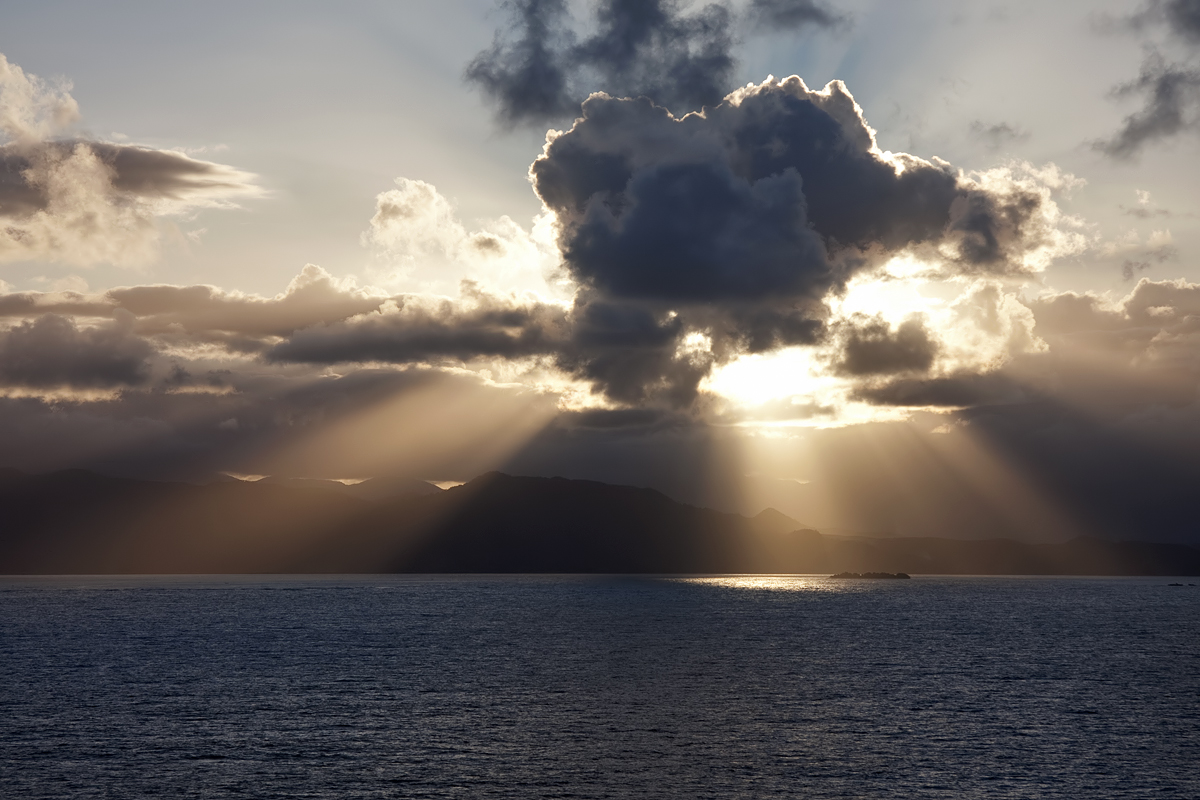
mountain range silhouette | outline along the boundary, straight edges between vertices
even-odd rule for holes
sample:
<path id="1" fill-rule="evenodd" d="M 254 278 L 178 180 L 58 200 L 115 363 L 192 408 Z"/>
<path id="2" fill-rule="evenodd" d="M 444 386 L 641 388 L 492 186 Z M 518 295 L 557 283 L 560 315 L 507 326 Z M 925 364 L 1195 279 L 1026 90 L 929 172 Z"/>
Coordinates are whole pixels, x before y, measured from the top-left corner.
<path id="1" fill-rule="evenodd" d="M 822 534 L 771 508 L 751 517 L 681 504 L 654 490 L 559 478 L 516 477 L 494 472 L 447 490 L 407 478 L 379 478 L 356 484 L 298 479 L 224 480 L 202 485 L 123 479 L 77 470 L 38 475 L 0 469 L 0 574 L 451 573 L 831 574 L 836 572 L 943 574 L 1200 575 L 1200 550 L 1183 545 L 1079 538 L 1054 544 L 995 539 L 904 538 Z"/>

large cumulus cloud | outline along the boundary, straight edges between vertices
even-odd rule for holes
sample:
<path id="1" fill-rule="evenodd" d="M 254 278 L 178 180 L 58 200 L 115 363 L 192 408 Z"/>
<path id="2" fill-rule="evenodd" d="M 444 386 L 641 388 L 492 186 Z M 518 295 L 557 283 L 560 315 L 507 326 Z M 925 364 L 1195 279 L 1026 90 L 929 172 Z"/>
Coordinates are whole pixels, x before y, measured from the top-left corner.
<path id="1" fill-rule="evenodd" d="M 947 163 L 880 151 L 859 107 L 840 81 L 814 92 L 795 76 L 739 90 L 714 109 L 678 118 L 651 102 L 594 95 L 584 104 L 582 117 L 565 133 L 549 137 L 544 154 L 530 168 L 536 191 L 562 224 L 561 246 L 576 280 L 616 296 L 681 302 L 823 296 L 878 256 L 918 246 L 960 271 L 1004 273 L 1029 269 L 1023 257 L 1041 242 L 1043 196 L 1016 185 L 990 188 L 964 177 Z"/>
<path id="2" fill-rule="evenodd" d="M 1034 274 L 1065 241 L 1056 226 L 1058 213 L 1045 182 L 1019 177 L 1011 167 L 969 177 L 942 161 L 882 152 L 854 99 L 839 81 L 815 92 L 793 77 L 741 89 L 702 113 L 677 117 L 649 100 L 593 95 L 570 130 L 549 134 L 543 155 L 530 168 L 535 190 L 556 219 L 565 268 L 582 289 L 576 300 L 575 319 L 627 320 L 631 338 L 653 330 L 656 346 L 611 350 L 588 367 L 586 352 L 574 357 L 600 390 L 616 397 L 645 399 L 628 387 L 628 375 L 647 373 L 649 363 L 659 362 L 676 399 L 694 396 L 695 381 L 735 356 L 821 341 L 831 324 L 827 300 L 844 292 L 850 280 L 901 253 L 913 254 L 944 275 L 1007 277 Z M 706 337 L 708 361 L 680 358 L 687 337 Z"/>

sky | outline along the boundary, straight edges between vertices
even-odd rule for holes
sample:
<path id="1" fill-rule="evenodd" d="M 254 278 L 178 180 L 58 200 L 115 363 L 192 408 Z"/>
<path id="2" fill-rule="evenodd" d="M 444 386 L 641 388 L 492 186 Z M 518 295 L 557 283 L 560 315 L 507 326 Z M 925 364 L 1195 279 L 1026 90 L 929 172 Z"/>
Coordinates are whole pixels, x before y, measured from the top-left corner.
<path id="1" fill-rule="evenodd" d="M 494 469 L 655 487 L 684 502 L 753 514 L 769 505 L 823 531 L 1062 540 L 1079 535 L 1196 542 L 1194 486 L 1200 475 L 1200 222 L 1194 201 L 1200 166 L 1200 3 L 1190 0 L 1135 2 L 875 2 L 868 0 L 726 0 L 717 3 L 611 0 L 264 3 L 7 3 L 0 20 L 0 465 L 35 472 L 77 467 L 142 478 L 202 481 L 221 474 L 356 479 L 392 474 L 455 483 Z"/>

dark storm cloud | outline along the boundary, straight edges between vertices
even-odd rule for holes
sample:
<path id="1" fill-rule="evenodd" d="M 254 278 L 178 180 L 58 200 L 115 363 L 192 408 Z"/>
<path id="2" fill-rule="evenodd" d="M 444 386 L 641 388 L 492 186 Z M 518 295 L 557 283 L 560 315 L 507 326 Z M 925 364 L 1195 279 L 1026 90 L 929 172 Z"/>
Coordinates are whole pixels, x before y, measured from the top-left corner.
<path id="1" fill-rule="evenodd" d="M 926 327 L 923 319 L 913 318 L 902 323 L 893 331 L 889 323 L 881 319 L 873 319 L 847 324 L 843 340 L 841 357 L 835 367 L 839 373 L 852 376 L 883 375 L 908 372 L 915 373 L 927 372 L 932 366 L 939 349 L 938 344 Z"/>
<path id="2" fill-rule="evenodd" d="M 467 80 L 479 86 L 496 107 L 499 118 L 506 123 L 539 123 L 577 114 L 580 101 L 594 90 L 630 97 L 646 96 L 667 107 L 685 112 L 718 103 L 728 91 L 736 63 L 732 55 L 737 17 L 726 3 L 710 3 L 689 13 L 676 0 L 599 0 L 591 6 L 590 36 L 575 36 L 566 4 L 560 0 L 511 0 L 501 5 L 511 15 L 508 31 L 499 32 L 492 47 L 476 56 L 464 72 Z M 792 30 L 811 25 L 829 27 L 842 24 L 845 19 L 811 0 L 755 0 L 750 9 L 750 21 L 773 30 Z"/>
<path id="3" fill-rule="evenodd" d="M 492 48 L 477 55 L 465 70 L 466 79 L 479 86 L 496 106 L 499 118 L 508 123 L 548 120 L 568 114 L 575 103 L 569 85 L 571 66 L 565 53 L 574 45 L 574 37 L 567 27 L 567 12 L 564 0 L 511 0 L 503 5 L 512 15 L 512 39 L 506 42 L 498 31 Z"/>
<path id="4" fill-rule="evenodd" d="M 521 297 L 490 294 L 467 281 L 458 300 L 415 295 L 379 296 L 337 283 L 321 269 L 310 265 L 278 297 L 265 298 L 226 292 L 210 286 L 153 285 L 117 288 L 100 295 L 26 292 L 0 295 L 0 318 L 32 320 L 54 315 L 55 319 L 118 320 L 123 329 L 174 352 L 192 366 L 162 364 L 158 374 L 164 385 L 226 387 L 226 383 L 203 378 L 225 359 L 260 358 L 268 364 L 333 365 L 378 362 L 400 365 L 465 363 L 489 358 L 512 359 L 544 357 L 568 374 L 592 383 L 597 390 L 631 403 L 652 400 L 673 405 L 687 405 L 712 363 L 711 357 L 677 352 L 689 330 L 679 319 L 657 309 L 581 295 L 573 308 Z M 813 338 L 812 325 L 784 320 L 777 323 L 790 339 Z M 40 357 L 34 339 L 17 337 L 26 359 L 33 363 Z M 23 330 L 31 322 L 18 322 L 13 330 Z M 252 364 L 240 363 L 235 369 L 253 369 Z"/>
<path id="5" fill-rule="evenodd" d="M 957 252 L 957 267 L 965 272 L 1005 272 L 1014 269 L 1014 260 L 1028 244 L 1028 222 L 1043 200 L 1036 194 L 1018 191 L 1003 197 L 963 183 L 954 169 L 901 154 L 885 160 L 852 97 L 838 81 L 815 93 L 796 77 L 740 91 L 705 114 L 677 118 L 649 101 L 594 96 L 584 103 L 583 115 L 569 131 L 552 139 L 531 169 L 536 191 L 562 224 L 561 248 L 577 281 L 615 296 L 683 303 L 822 297 L 867 263 L 867 252 L 893 252 L 909 246 L 949 243 Z"/>
<path id="6" fill-rule="evenodd" d="M 678 349 L 686 328 L 679 316 L 668 316 L 638 305 L 600 300 L 579 300 L 573 312 L 575 334 L 559 358 L 560 367 L 589 382 L 593 388 L 622 403 L 639 404 L 662 402 L 672 406 L 686 406 L 695 399 L 699 382 L 711 369 L 711 357 L 706 354 L 695 360 L 679 356 Z"/>
<path id="7" fill-rule="evenodd" d="M 1164 12 L 1173 30 L 1177 35 L 1194 43 L 1200 44 L 1200 0 L 1170 0 L 1163 5 Z"/>
<path id="8" fill-rule="evenodd" d="M 821 313 L 818 309 L 801 307 L 795 308 L 747 305 L 742 307 L 732 307 L 727 310 L 728 330 L 723 331 L 723 339 L 732 342 L 736 349 L 752 353 L 762 353 L 797 345 L 811 345 L 822 341 L 826 332 L 825 322 L 813 315 Z"/>
<path id="9" fill-rule="evenodd" d="M 632 172 L 626 185 L 611 207 L 602 199 L 588 205 L 564 242 L 563 253 L 576 276 L 617 297 L 654 299 L 669 302 L 711 302 L 762 299 L 778 292 L 788 296 L 823 295 L 836 279 L 819 239 L 809 227 L 801 178 L 793 169 L 752 182 L 734 174 L 727 162 L 688 164 L 663 164 Z"/>
<path id="10" fill-rule="evenodd" d="M 996 275 L 1023 271 L 1022 255 L 1042 242 L 1042 196 L 1014 185 L 994 191 L 965 179 L 947 163 L 881 153 L 853 98 L 838 81 L 815 93 L 795 77 L 737 91 L 716 107 L 678 118 L 646 98 L 589 97 L 571 130 L 549 137 L 544 153 L 530 168 L 536 192 L 560 223 L 560 247 L 569 273 L 583 289 L 572 316 L 575 329 L 558 363 L 621 403 L 642 403 L 653 397 L 676 406 L 691 403 L 710 369 L 743 353 L 821 342 L 827 331 L 826 297 L 841 291 L 854 272 L 873 267 L 893 253 L 909 247 L 943 261 L 943 268 L 958 274 Z M 703 357 L 685 343 L 698 334 L 708 342 Z"/>
<path id="11" fill-rule="evenodd" d="M 1165 25 L 1171 34 L 1186 42 L 1200 45 L 1200 0 L 1151 0 L 1149 5 L 1127 19 L 1127 23 L 1135 30 L 1140 30 L 1152 25 Z"/>
<path id="12" fill-rule="evenodd" d="M 680 12 L 679 4 L 670 0 L 601 0 L 596 9 L 597 33 L 580 43 L 574 55 L 581 67 L 594 69 L 600 78 L 599 89 L 625 96 L 649 96 L 666 105 L 691 109 L 718 102 L 728 89 L 734 66 L 732 55 L 731 12 L 721 4 L 708 4 L 689 16 Z"/>
<path id="13" fill-rule="evenodd" d="M 39 388 L 69 387 L 91 389 L 142 385 L 149 376 L 148 360 L 154 352 L 152 345 L 130 332 L 128 314 L 114 324 L 89 329 L 78 327 L 72 319 L 54 314 L 46 314 L 34 320 L 21 323 L 0 334 L 0 379 L 5 385 Z"/>

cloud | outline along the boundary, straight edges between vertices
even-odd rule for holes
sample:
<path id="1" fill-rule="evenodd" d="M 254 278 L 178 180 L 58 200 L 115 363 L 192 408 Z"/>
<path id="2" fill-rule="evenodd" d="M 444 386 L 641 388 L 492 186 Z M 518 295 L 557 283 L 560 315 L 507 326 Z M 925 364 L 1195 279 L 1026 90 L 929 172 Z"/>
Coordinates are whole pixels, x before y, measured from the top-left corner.
<path id="1" fill-rule="evenodd" d="M 1168 209 L 1152 207 L 1150 192 L 1143 190 L 1135 190 L 1138 201 L 1138 205 L 1132 208 L 1121 205 L 1120 207 L 1123 213 L 1127 215 L 1142 219 L 1147 219 L 1157 217 L 1170 217 L 1174 216 L 1173 212 Z"/>
<path id="2" fill-rule="evenodd" d="M 531 168 L 535 189 L 562 226 L 561 247 L 575 280 L 617 296 L 688 302 L 721 298 L 820 297 L 872 262 L 872 256 L 916 247 L 962 272 L 1011 273 L 1031 270 L 1023 258 L 1044 242 L 1043 212 L 1050 208 L 1049 193 L 1003 169 L 968 179 L 944 162 L 881 152 L 855 101 L 840 81 L 814 92 L 795 76 L 739 90 L 703 115 L 675 116 L 648 101 L 593 95 L 569 132 L 549 136 L 544 153 Z"/>
<path id="3" fill-rule="evenodd" d="M 749 9 L 749 15 L 759 29 L 768 30 L 794 30 L 809 25 L 828 28 L 838 27 L 848 23 L 848 18 L 835 12 L 825 5 L 812 0 L 752 0 Z"/>
<path id="4" fill-rule="evenodd" d="M 430 183 L 399 177 L 395 182 L 398 187 L 376 195 L 376 212 L 362 238 L 364 244 L 375 249 L 381 268 L 371 270 L 372 278 L 393 288 L 431 293 L 453 293 L 464 279 L 512 289 L 537 291 L 552 294 L 558 290 L 555 279 L 561 261 L 554 238 L 552 219 L 544 213 L 534 220 L 532 230 L 527 230 L 506 216 L 486 223 L 479 230 L 469 231 L 458 218 L 452 203 Z"/>
<path id="5" fill-rule="evenodd" d="M 1129 231 L 1119 239 L 1105 243 L 1096 250 L 1099 255 L 1105 257 L 1123 257 L 1122 272 L 1125 280 L 1131 280 L 1135 273 L 1148 269 L 1154 264 L 1161 264 L 1174 259 L 1179 255 L 1169 230 L 1153 230 L 1144 242 L 1136 231 Z"/>
<path id="6" fill-rule="evenodd" d="M 1183 65 L 1168 63 L 1155 54 L 1144 62 L 1138 78 L 1117 88 L 1114 93 L 1119 97 L 1144 95 L 1144 107 L 1125 118 L 1122 128 L 1110 139 L 1095 143 L 1095 148 L 1116 160 L 1130 160 L 1138 154 L 1150 143 L 1163 140 L 1187 131 L 1195 131 L 1199 123 L 1197 113 L 1200 108 L 1200 70 Z"/>
<path id="7" fill-rule="evenodd" d="M 852 393 L 855 399 L 881 406 L 970 408 L 996 403 L 1010 403 L 1026 400 L 1028 396 L 1011 378 L 1002 374 L 965 372 L 946 376 L 926 378 L 901 378 L 880 383 L 864 384 Z"/>
<path id="8" fill-rule="evenodd" d="M 1182 279 L 1163 281 L 1153 281 L 1143 279 L 1121 305 L 1129 321 L 1135 325 L 1152 325 L 1163 326 L 1163 331 L 1177 333 L 1190 329 L 1194 318 L 1200 316 L 1200 285 L 1190 283 Z"/>
<path id="9" fill-rule="evenodd" d="M 42 259 L 82 266 L 98 263 L 145 264 L 156 256 L 160 234 L 158 218 L 183 215 L 205 207 L 230 207 L 236 198 L 255 195 L 254 176 L 231 167 L 192 158 L 180 152 L 78 139 L 55 139 L 79 119 L 77 106 L 69 94 L 69 85 L 54 86 L 24 72 L 0 55 L 0 128 L 7 142 L 0 144 L 0 261 Z"/>
<path id="10" fill-rule="evenodd" d="M 1153 231 L 1149 237 L 1141 260 L 1134 260 L 1128 259 L 1123 262 L 1122 273 L 1125 280 L 1132 280 L 1135 273 L 1145 270 L 1151 267 L 1153 263 L 1162 263 L 1177 258 L 1178 250 L 1173 243 L 1170 231 L 1164 230 L 1162 231 Z"/>
<path id="11" fill-rule="evenodd" d="M 49 313 L 85 317 L 115 319 L 124 315 L 138 334 L 170 337 L 177 341 L 238 343 L 240 349 L 261 350 L 270 341 L 317 324 L 330 323 L 380 309 L 389 299 L 387 295 L 363 291 L 350 282 L 337 280 L 316 265 L 307 265 L 282 294 L 267 298 L 226 291 L 212 286 L 147 285 L 115 288 L 98 295 L 85 295 L 72 292 L 50 293 L 25 292 L 0 295 L 0 318 L 25 318 Z"/>
<path id="12" fill-rule="evenodd" d="M 608 298 L 585 289 L 570 307 L 467 286 L 457 299 L 375 294 L 310 267 L 275 298 L 246 296 L 207 287 L 134 286 L 99 294 L 23 293 L 0 296 L 0 310 L 12 324 L 0 336 L 0 430 L 6 462 L 40 468 L 83 464 L 142 474 L 199 477 L 217 470 L 341 476 L 380 474 L 387 464 L 428 477 L 464 478 L 504 464 L 483 457 L 460 435 L 461 448 L 411 448 L 411 441 L 440 441 L 468 418 L 493 433 L 513 424 L 530 402 L 547 421 L 566 390 L 526 388 L 549 372 L 596 386 L 608 398 L 564 412 L 514 465 L 621 481 L 654 483 L 705 503 L 698 484 L 675 484 L 689 469 L 736 463 L 700 446 L 730 428 L 708 422 L 728 422 L 695 387 L 720 356 L 718 323 L 730 324 L 723 310 L 703 305 L 688 318 L 652 303 Z M 1115 491 L 1121 484 L 1154 501 L 1170 536 L 1185 530 L 1167 518 L 1186 505 L 1200 429 L 1200 325 L 1200 287 L 1183 281 L 1142 281 L 1123 299 L 1067 292 L 1019 302 L 999 281 L 975 281 L 935 319 L 834 316 L 816 336 L 814 358 L 838 354 L 825 378 L 841 381 L 847 398 L 885 414 L 937 408 L 936 426 L 987 439 L 1036 479 L 1099 520 L 1097 529 L 1136 533 L 1136 498 Z M 865 479 L 878 452 L 856 451 L 843 459 L 843 477 L 819 476 L 812 492 L 844 491 L 857 499 L 865 490 L 898 491 L 885 475 Z M 786 397 L 746 417 L 778 423 L 803 419 L 834 426 L 845 419 L 838 405 Z M 864 434 L 856 427 L 843 433 L 811 431 L 842 453 Z M 520 381 L 490 381 L 482 369 L 530 363 Z M 1018 332 L 1033 324 L 1042 347 L 1017 346 Z M 903 463 L 925 463 L 920 449 L 888 451 Z M 250 351 L 236 351 L 222 336 L 256 343 Z M 976 334 L 1005 349 L 967 347 Z M 719 466 L 711 480 L 739 482 Z"/>
<path id="13" fill-rule="evenodd" d="M 1186 42 L 1200 45 L 1200 4 L 1193 0 L 1152 0 L 1147 6 L 1127 19 L 1127 24 L 1137 31 L 1152 25 L 1165 25 L 1170 34 Z"/>
<path id="14" fill-rule="evenodd" d="M 1014 143 L 1026 140 L 1030 137 L 1029 132 L 1005 122 L 988 124 L 976 119 L 970 126 L 971 132 L 991 150 L 999 150 Z"/>
<path id="15" fill-rule="evenodd" d="M 19 144 L 40 142 L 62 131 L 78 121 L 80 116 L 77 103 L 69 94 L 71 86 L 65 82 L 53 84 L 26 73 L 18 66 L 9 62 L 4 55 L 0 53 L 0 130 L 6 138 Z"/>
<path id="16" fill-rule="evenodd" d="M 465 278 L 453 296 L 361 289 L 310 265 L 280 296 L 255 297 L 208 286 L 134 286 L 94 295 L 67 292 L 10 294 L 0 297 L 0 315 L 17 320 L 53 313 L 96 322 L 129 313 L 129 329 L 155 348 L 155 386 L 226 391 L 229 382 L 212 377 L 229 363 L 243 369 L 320 369 L 337 364 L 498 368 L 510 375 L 532 370 L 602 396 L 591 401 L 630 407 L 703 410 L 701 385 L 714 369 L 742 356 L 798 346 L 839 347 L 838 370 L 853 379 L 930 372 L 937 356 L 943 371 L 962 367 L 961 347 L 918 321 L 864 324 L 834 318 L 830 305 L 856 277 L 873 274 L 897 256 L 917 259 L 945 277 L 1002 278 L 1031 275 L 1074 244 L 1051 196 L 1074 181 L 1051 167 L 1039 171 L 1021 163 L 967 176 L 943 161 L 881 151 L 860 109 L 841 82 L 814 92 L 794 77 L 739 89 L 703 113 L 678 117 L 649 100 L 593 95 L 570 130 L 552 133 L 529 173 L 546 210 L 529 233 L 505 218 L 472 232 L 458 220 L 451 202 L 425 181 L 403 178 L 380 195 L 363 242 L 415 282 Z M 238 186 L 215 165 L 137 147 L 42 141 L 39 152 L 96 161 L 111 191 L 131 193 L 163 210 L 209 201 Z M 573 297 L 565 302 L 545 299 L 545 293 L 500 293 L 488 283 L 531 268 L 544 280 L 557 269 Z M 26 217 L 42 213 L 49 202 L 26 190 Z"/>
<path id="17" fill-rule="evenodd" d="M 398 188 L 377 195 L 375 213 L 370 222 L 370 231 L 363 236 L 367 242 L 404 255 L 421 256 L 437 251 L 454 251 L 467 236 L 463 226 L 458 222 L 451 204 L 430 184 L 423 181 L 399 178 L 395 181 Z"/>
<path id="18" fill-rule="evenodd" d="M 1163 10 L 1175 34 L 1194 43 L 1200 44 L 1200 4 L 1195 0 L 1168 0 L 1163 6 Z"/>
<path id="19" fill-rule="evenodd" d="M 868 378 L 852 390 L 856 398 L 879 405 L 967 407 L 1048 399 L 1073 407 L 1089 407 L 1098 418 L 1111 420 L 1142 412 L 1157 405 L 1164 407 L 1194 406 L 1200 382 L 1200 361 L 1195 355 L 1200 344 L 1200 286 L 1182 280 L 1156 281 L 1141 279 L 1130 293 L 1116 302 L 1097 295 L 1067 292 L 1026 300 L 1022 304 L 1033 317 L 1032 334 L 1044 342 L 1043 346 L 1014 350 L 1001 359 L 982 359 L 938 375 L 901 377 L 877 381 L 864 369 L 860 374 Z M 889 341 L 882 325 L 874 333 L 878 341 Z"/>
<path id="20" fill-rule="evenodd" d="M 1197 47 L 1200 43 L 1200 4 L 1193 0 L 1153 0 L 1149 5 L 1117 25 L 1141 34 L 1153 28 L 1165 28 L 1168 40 L 1149 46 L 1138 77 L 1115 88 L 1112 93 L 1118 98 L 1142 96 L 1143 108 L 1125 118 L 1122 127 L 1110 138 L 1092 143 L 1094 148 L 1116 160 L 1128 161 L 1136 157 L 1149 145 L 1184 133 L 1200 131 L 1200 68 L 1196 64 Z M 1182 60 L 1168 61 L 1160 52 L 1161 46 L 1181 43 L 1186 54 Z"/>
<path id="21" fill-rule="evenodd" d="M 148 360 L 154 351 L 150 344 L 133 334 L 130 327 L 130 315 L 124 313 L 115 323 L 91 328 L 81 328 L 70 318 L 54 314 L 45 314 L 34 320 L 21 323 L 0 334 L 0 381 L 6 386 L 45 388 L 65 387 L 91 389 L 141 385 L 147 380 L 149 372 Z"/>
<path id="22" fill-rule="evenodd" d="M 893 330 L 887 322 L 879 318 L 851 322 L 845 326 L 842 357 L 835 367 L 840 373 L 853 376 L 881 375 L 907 372 L 924 373 L 931 368 L 940 347 L 920 317 L 907 319 Z"/>
<path id="23" fill-rule="evenodd" d="M 119 330 L 155 343 L 155 349 L 174 354 L 177 359 L 243 361 L 260 357 L 268 364 L 324 364 L 380 362 L 400 364 L 466 362 L 482 358 L 516 359 L 562 352 L 571 335 L 565 306 L 528 296 L 491 294 L 476 284 L 465 282 L 457 299 L 424 295 L 389 295 L 361 289 L 349 281 L 338 281 L 320 268 L 310 264 L 278 296 L 266 298 L 204 286 L 148 285 L 116 288 L 97 295 L 25 292 L 0 295 L 0 317 L 15 321 L 8 330 L 21 332 L 45 319 L 119 323 Z M 40 339 L 19 333 L 13 341 L 28 350 L 27 358 L 36 362 Z"/>
<path id="24" fill-rule="evenodd" d="M 267 360 L 278 362 L 330 363 L 361 362 L 415 363 L 465 362 L 488 357 L 514 359 L 551 354 L 560 349 L 565 333 L 565 311 L 559 306 L 510 297 L 504 298 L 488 295 L 471 284 L 465 285 L 463 302 L 417 296 L 395 297 L 378 312 L 327 325 L 316 326 L 297 332 L 265 353 Z"/>
<path id="25" fill-rule="evenodd" d="M 795 77 L 740 89 L 703 113 L 677 117 L 649 100 L 592 95 L 569 131 L 549 133 L 543 154 L 530 169 L 533 186 L 554 220 L 565 270 L 579 288 L 570 318 L 573 329 L 558 364 L 619 403 L 687 405 L 697 400 L 699 383 L 715 368 L 743 354 L 818 343 L 826 337 L 830 320 L 829 299 L 845 292 L 852 277 L 876 270 L 896 255 L 907 254 L 946 276 L 1015 277 L 1037 273 L 1055 256 L 1082 248 L 1082 237 L 1069 230 L 1051 195 L 1077 183 L 1052 167 L 1041 170 L 1020 163 L 966 176 L 945 162 L 880 151 L 859 107 L 840 81 L 814 92 Z"/>
<path id="26" fill-rule="evenodd" d="M 566 4 L 560 0 L 510 0 L 502 5 L 512 17 L 506 36 L 498 31 L 493 47 L 478 54 L 465 70 L 465 78 L 479 87 L 496 107 L 498 117 L 504 124 L 539 123 L 574 115 L 582 99 L 598 89 L 617 96 L 650 97 L 658 104 L 683 112 L 719 103 L 729 89 L 736 62 L 732 54 L 738 17 L 726 3 L 710 3 L 689 14 L 674 0 L 599 0 L 590 6 L 594 14 L 589 37 L 576 34 Z M 788 31 L 811 25 L 831 27 L 843 24 L 846 19 L 812 0 L 753 0 L 748 19 L 756 26 Z"/>
<path id="27" fill-rule="evenodd" d="M 572 68 L 565 54 L 574 44 L 574 37 L 566 26 L 567 14 L 564 0 L 512 0 L 504 5 L 514 17 L 512 27 L 515 40 L 505 41 L 498 31 L 493 47 L 476 55 L 464 73 L 467 80 L 479 86 L 496 106 L 498 118 L 509 125 L 526 121 L 539 122 L 570 114 L 573 98 L 568 85 Z"/>

